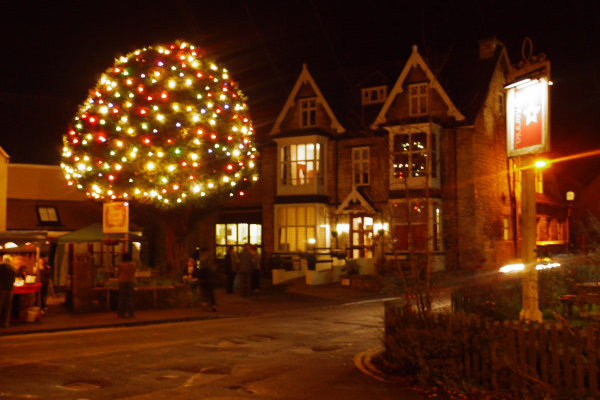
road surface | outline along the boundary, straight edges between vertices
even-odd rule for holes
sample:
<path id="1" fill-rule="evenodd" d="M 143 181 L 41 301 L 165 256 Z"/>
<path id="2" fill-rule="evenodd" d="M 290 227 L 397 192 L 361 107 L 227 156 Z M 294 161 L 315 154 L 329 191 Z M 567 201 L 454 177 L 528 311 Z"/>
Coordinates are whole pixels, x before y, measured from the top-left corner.
<path id="1" fill-rule="evenodd" d="M 384 383 L 359 371 L 353 363 L 354 355 L 381 345 L 383 310 L 382 303 L 373 301 L 305 310 L 297 310 L 267 315 L 120 328 L 0 337 L 0 399 L 219 399 L 223 400 L 244 399 L 421 399 L 421 395 L 398 383 Z"/>

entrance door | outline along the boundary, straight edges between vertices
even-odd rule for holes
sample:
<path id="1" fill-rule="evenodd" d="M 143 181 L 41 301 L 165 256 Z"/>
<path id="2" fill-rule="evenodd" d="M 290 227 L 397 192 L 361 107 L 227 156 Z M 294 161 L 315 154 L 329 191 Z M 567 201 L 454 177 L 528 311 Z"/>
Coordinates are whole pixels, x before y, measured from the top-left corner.
<path id="1" fill-rule="evenodd" d="M 349 218 L 351 218 L 351 223 L 350 225 L 351 229 L 350 233 L 351 237 L 351 252 L 352 258 L 373 258 L 373 218 L 368 216 L 360 216 L 354 215 Z"/>

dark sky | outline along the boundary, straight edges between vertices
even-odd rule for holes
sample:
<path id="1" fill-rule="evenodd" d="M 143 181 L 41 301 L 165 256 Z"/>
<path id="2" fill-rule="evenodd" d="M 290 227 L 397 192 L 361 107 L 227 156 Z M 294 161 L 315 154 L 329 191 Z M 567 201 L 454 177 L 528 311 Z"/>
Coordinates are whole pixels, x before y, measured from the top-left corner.
<path id="1" fill-rule="evenodd" d="M 76 110 L 100 75 L 117 56 L 147 45 L 184 39 L 203 47 L 209 55 L 228 67 L 248 97 L 255 124 L 260 131 L 272 125 L 273 110 L 281 107 L 304 61 L 314 71 L 343 74 L 346 68 L 380 62 L 406 61 L 412 44 L 418 44 L 421 53 L 434 57 L 452 46 L 476 46 L 478 39 L 494 35 L 506 44 L 513 64 L 521 59 L 521 42 L 526 35 L 532 37 L 535 53 L 545 52 L 552 63 L 552 133 L 553 151 L 568 154 L 600 146 L 600 2 L 575 0 L 555 5 L 550 2 L 463 1 L 447 0 L 442 2 L 366 1 L 351 5 L 349 1 L 285 0 L 276 1 L 192 0 L 150 1 L 17 1 L 3 7 L 0 20 L 2 58 L 0 62 L 0 144 L 11 156 L 11 162 L 58 163 L 62 135 Z"/>

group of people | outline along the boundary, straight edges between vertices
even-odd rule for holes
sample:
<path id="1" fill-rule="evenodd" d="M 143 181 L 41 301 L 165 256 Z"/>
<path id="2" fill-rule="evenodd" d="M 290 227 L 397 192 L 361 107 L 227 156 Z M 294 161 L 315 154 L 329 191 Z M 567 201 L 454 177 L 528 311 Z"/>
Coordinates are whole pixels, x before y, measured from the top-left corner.
<path id="1" fill-rule="evenodd" d="M 235 284 L 236 276 L 239 283 L 240 295 L 247 296 L 260 289 L 260 257 L 255 246 L 251 244 L 246 243 L 243 247 L 242 251 L 238 254 L 233 246 L 228 247 L 225 259 L 226 289 L 227 293 L 233 293 Z"/>
<path id="2" fill-rule="evenodd" d="M 250 244 L 245 244 L 239 255 L 231 245 L 227 250 L 224 262 L 224 270 L 226 278 L 225 285 L 226 293 L 234 293 L 234 288 L 238 285 L 241 296 L 247 296 L 260 289 L 260 257 L 255 246 Z M 197 250 L 192 257 L 188 259 L 187 264 L 182 277 L 183 282 L 187 283 L 191 286 L 193 303 L 200 300 L 204 306 L 209 307 L 213 312 L 216 311 L 216 301 L 214 293 L 215 280 L 216 280 L 214 267 L 210 253 L 206 250 Z"/>
<path id="3" fill-rule="evenodd" d="M 26 266 L 17 267 L 13 262 L 12 257 L 8 254 L 4 254 L 0 263 L 0 327 L 7 328 L 10 323 L 13 308 L 19 310 L 20 306 L 16 300 L 13 307 L 13 293 L 14 283 L 17 277 L 26 280 Z M 40 289 L 40 301 L 43 312 L 46 310 L 47 302 L 48 289 L 51 279 L 52 272 L 51 267 L 43 257 L 38 259 L 38 276 L 41 284 Z"/>

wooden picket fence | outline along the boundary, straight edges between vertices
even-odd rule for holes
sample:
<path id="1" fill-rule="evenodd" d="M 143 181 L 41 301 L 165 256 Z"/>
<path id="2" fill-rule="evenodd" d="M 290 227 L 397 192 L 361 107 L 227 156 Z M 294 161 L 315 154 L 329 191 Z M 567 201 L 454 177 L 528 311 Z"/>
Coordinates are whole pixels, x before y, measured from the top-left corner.
<path id="1" fill-rule="evenodd" d="M 401 302 L 393 300 L 385 302 L 385 330 L 386 340 L 401 329 L 417 327 L 445 332 L 446 336 L 439 340 L 451 340 L 456 350 L 447 357 L 455 372 L 459 371 L 465 379 L 491 389 L 502 390 L 519 391 L 524 383 L 544 388 L 549 392 L 570 397 L 600 397 L 598 382 L 599 378 L 598 353 L 599 331 L 593 327 L 583 329 L 553 324 L 540 324 L 511 321 L 502 323 L 495 321 L 484 321 L 476 316 L 463 314 L 437 314 L 427 317 L 428 321 L 424 324 L 422 319 L 418 319 L 413 312 L 409 312 Z"/>

